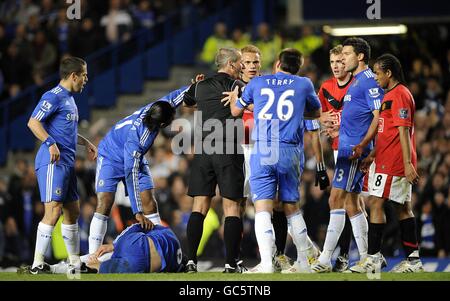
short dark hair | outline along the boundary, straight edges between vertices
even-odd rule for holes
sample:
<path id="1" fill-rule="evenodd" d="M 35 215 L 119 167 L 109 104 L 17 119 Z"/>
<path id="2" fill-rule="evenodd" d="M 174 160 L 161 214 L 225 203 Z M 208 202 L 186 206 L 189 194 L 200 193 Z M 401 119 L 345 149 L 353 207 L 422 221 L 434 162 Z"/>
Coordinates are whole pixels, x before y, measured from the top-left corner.
<path id="1" fill-rule="evenodd" d="M 150 107 L 144 118 L 143 122 L 146 127 L 151 131 L 155 130 L 157 128 L 163 128 L 169 125 L 173 121 L 175 114 L 175 110 L 169 102 L 165 101 L 157 101 Z"/>
<path id="2" fill-rule="evenodd" d="M 291 74 L 297 74 L 302 64 L 302 59 L 303 55 L 302 54 L 299 50 L 292 48 L 286 48 L 280 52 L 279 57 L 280 65 L 280 69 Z"/>
<path id="3" fill-rule="evenodd" d="M 405 84 L 404 74 L 402 68 L 401 64 L 397 57 L 391 54 L 387 53 L 380 56 L 376 59 L 374 64 L 378 64 L 380 68 L 384 73 L 388 70 L 392 71 L 392 76 L 398 81 L 401 83 Z"/>
<path id="4" fill-rule="evenodd" d="M 75 73 L 78 75 L 82 73 L 83 71 L 83 66 L 87 65 L 85 61 L 83 59 L 76 57 L 67 57 L 62 60 L 60 64 L 59 72 L 61 80 L 62 79 L 66 79 L 71 75 L 69 74 Z"/>
<path id="5" fill-rule="evenodd" d="M 357 55 L 361 53 L 365 54 L 364 55 L 364 62 L 368 65 L 371 53 L 371 48 L 367 41 L 361 38 L 357 37 L 350 37 L 352 38 L 348 38 L 344 41 L 343 46 L 352 46 L 354 50 L 354 51 Z"/>

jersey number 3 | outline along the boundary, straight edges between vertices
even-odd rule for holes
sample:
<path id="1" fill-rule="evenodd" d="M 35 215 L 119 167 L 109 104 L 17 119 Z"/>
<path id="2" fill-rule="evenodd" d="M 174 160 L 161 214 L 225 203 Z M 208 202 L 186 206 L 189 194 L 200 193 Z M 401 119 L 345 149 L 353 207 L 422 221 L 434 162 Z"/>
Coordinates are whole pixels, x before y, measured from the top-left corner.
<path id="1" fill-rule="evenodd" d="M 277 102 L 277 115 L 279 120 L 285 121 L 289 120 L 292 116 L 294 111 L 294 106 L 291 100 L 287 98 L 294 96 L 294 90 L 290 89 L 283 92 Z M 262 88 L 261 91 L 261 96 L 268 95 L 268 100 L 258 115 L 258 119 L 272 119 L 273 114 L 267 113 L 272 106 L 275 100 L 275 94 L 273 90 L 269 88 Z"/>

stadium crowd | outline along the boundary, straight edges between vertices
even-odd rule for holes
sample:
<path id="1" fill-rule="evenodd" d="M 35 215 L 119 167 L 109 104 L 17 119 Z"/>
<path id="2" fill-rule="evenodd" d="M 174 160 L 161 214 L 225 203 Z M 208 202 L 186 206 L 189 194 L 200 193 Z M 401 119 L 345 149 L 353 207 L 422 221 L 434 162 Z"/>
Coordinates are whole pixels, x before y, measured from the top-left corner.
<path id="1" fill-rule="evenodd" d="M 368 38 L 374 59 L 387 51 L 395 54 L 402 62 L 407 82 L 416 102 L 415 130 L 420 181 L 413 189 L 412 204 L 417 218 L 421 256 L 450 257 L 450 43 L 450 25 L 409 25 L 407 34 L 400 36 L 377 36 Z M 7 0 L 0 4 L 0 99 L 13 96 L 31 83 L 39 84 L 45 76 L 54 72 L 60 57 L 67 54 L 83 57 L 105 45 L 125 40 L 138 27 L 150 27 L 172 8 L 164 1 L 155 0 L 123 1 L 121 10 L 121 0 L 110 0 L 109 7 L 100 1 L 82 1 L 82 22 L 74 23 L 66 19 L 66 7 L 59 7 L 51 0 L 16 2 Z M 330 77 L 328 60 L 329 49 L 342 40 L 328 35 L 313 27 L 281 29 L 278 33 L 272 32 L 267 24 L 260 25 L 254 38 L 244 29 L 234 29 L 230 35 L 224 23 L 218 23 L 215 28 L 215 34 L 209 38 L 199 56 L 199 66 L 211 65 L 216 49 L 223 46 L 241 47 L 251 42 L 262 50 L 263 70 L 268 73 L 276 54 L 284 47 L 296 47 L 306 56 L 301 75 L 310 77 L 318 91 L 322 81 Z M 14 174 L 0 177 L 0 262 L 3 267 L 32 261 L 36 229 L 43 213 L 33 163 L 23 159 L 17 159 Z M 171 149 L 171 139 L 177 133 L 167 129 L 157 139 L 148 157 L 155 186 L 155 191 L 162 220 L 173 228 L 186 250 L 186 227 L 191 212 L 192 198 L 186 195 L 192 154 L 174 155 Z M 301 186 L 301 200 L 309 236 L 321 247 L 325 238 L 329 212 L 328 203 L 329 191 L 322 191 L 314 185 L 314 172 L 316 164 L 308 135 L 304 135 L 306 163 Z M 82 157 L 78 157 L 75 165 L 81 201 L 80 230 L 82 255 L 87 252 L 89 225 L 97 202 L 94 188 L 95 164 Z M 200 259 L 210 257 L 222 258 L 224 253 L 221 197 L 215 196 L 206 219 L 202 241 L 199 248 Z M 109 225 L 106 239 L 110 241 L 134 220 L 125 196 L 119 192 Z M 402 253 L 398 238 L 399 228 L 393 210 L 388 202 L 385 207 L 388 218 L 382 253 L 388 256 L 396 256 Z M 258 253 L 253 226 L 254 211 L 248 202 L 244 223 L 244 237 L 242 241 L 242 258 L 256 258 Z M 331 145 L 323 138 L 322 144 L 331 180 L 333 173 L 333 159 Z M 62 242 L 54 241 L 48 257 L 58 260 L 64 258 L 60 251 L 64 247 Z M 193 110 L 182 106 L 177 113 L 177 118 L 193 119 Z M 105 133 L 99 133 L 92 139 L 97 144 Z M 288 243 L 288 255 L 295 254 L 292 243 Z M 180 1 L 200 6 L 202 1 Z M 111 18 L 119 13 L 122 18 Z"/>

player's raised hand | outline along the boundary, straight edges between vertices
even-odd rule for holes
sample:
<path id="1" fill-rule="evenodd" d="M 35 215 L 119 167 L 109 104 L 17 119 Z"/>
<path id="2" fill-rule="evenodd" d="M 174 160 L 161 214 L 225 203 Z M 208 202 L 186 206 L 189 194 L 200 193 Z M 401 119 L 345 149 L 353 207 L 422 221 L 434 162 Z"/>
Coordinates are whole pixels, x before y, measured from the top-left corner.
<path id="1" fill-rule="evenodd" d="M 330 127 L 331 127 L 336 124 L 337 124 L 338 117 L 338 113 L 337 113 L 330 111 L 326 111 L 328 112 L 322 112 L 320 117 L 319 120 L 321 124 L 322 125 L 327 128 Z"/>
<path id="2" fill-rule="evenodd" d="M 143 213 L 137 213 L 135 216 L 136 220 L 138 221 L 141 226 L 141 228 L 145 230 L 149 230 L 153 229 L 154 225 L 149 219 L 145 217 Z"/>
<path id="3" fill-rule="evenodd" d="M 352 148 L 353 152 L 353 153 L 349 158 L 349 160 L 352 160 L 360 158 L 362 154 L 364 149 L 362 145 L 358 144 Z"/>
<path id="4" fill-rule="evenodd" d="M 337 124 L 325 129 L 326 135 L 331 138 L 334 138 L 339 136 L 339 127 L 341 127 Z"/>
<path id="5" fill-rule="evenodd" d="M 406 163 L 404 167 L 406 177 L 408 182 L 414 185 L 418 183 L 420 177 L 412 164 L 413 163 Z"/>
<path id="6" fill-rule="evenodd" d="M 56 142 L 49 147 L 50 158 L 50 162 L 53 163 L 58 162 L 60 158 L 60 152 L 56 144 Z"/>
<path id="7" fill-rule="evenodd" d="M 96 146 L 91 143 L 87 143 L 89 144 L 86 144 L 86 149 L 87 155 L 89 160 L 92 161 L 96 160 L 98 156 L 98 151 Z"/>
<path id="8" fill-rule="evenodd" d="M 204 74 L 197 74 L 195 77 L 195 79 L 191 79 L 191 83 L 193 84 L 200 81 L 204 80 L 205 76 Z"/>
<path id="9" fill-rule="evenodd" d="M 221 94 L 226 95 L 225 97 L 221 99 L 221 102 L 226 106 L 230 104 L 230 102 L 234 102 L 237 100 L 239 91 L 239 87 L 237 86 L 236 86 L 233 91 L 225 92 L 224 92 Z"/>

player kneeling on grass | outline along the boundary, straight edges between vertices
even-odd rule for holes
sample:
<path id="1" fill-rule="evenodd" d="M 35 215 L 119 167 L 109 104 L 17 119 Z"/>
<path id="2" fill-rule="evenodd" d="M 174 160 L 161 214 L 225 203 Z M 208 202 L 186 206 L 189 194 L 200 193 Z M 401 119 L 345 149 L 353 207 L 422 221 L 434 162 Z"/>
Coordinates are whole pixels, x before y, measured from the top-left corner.
<path id="1" fill-rule="evenodd" d="M 81 273 L 99 273 L 103 274 L 112 273 L 147 273 L 170 272 L 179 272 L 184 270 L 184 264 L 181 247 L 178 239 L 171 229 L 167 227 L 156 225 L 150 230 L 146 230 L 139 224 L 133 224 L 122 232 L 112 243 L 103 245 L 93 254 L 90 254 L 80 257 L 83 262 L 82 266 Z M 48 273 L 61 274 L 71 273 L 69 264 L 57 264 L 47 267 Z M 26 274 L 30 267 L 21 267 L 18 272 Z"/>

